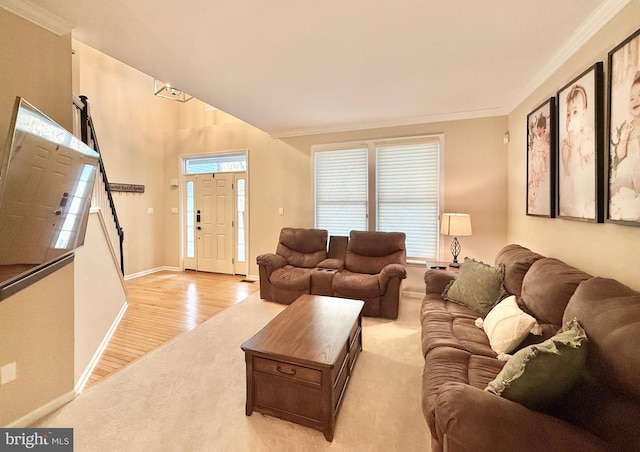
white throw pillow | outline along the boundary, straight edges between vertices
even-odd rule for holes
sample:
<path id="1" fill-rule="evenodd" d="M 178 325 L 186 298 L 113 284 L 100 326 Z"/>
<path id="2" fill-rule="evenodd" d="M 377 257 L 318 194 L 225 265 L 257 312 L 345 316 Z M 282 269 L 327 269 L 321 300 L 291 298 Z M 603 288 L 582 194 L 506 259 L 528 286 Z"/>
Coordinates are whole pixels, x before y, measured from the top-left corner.
<path id="1" fill-rule="evenodd" d="M 493 307 L 482 322 L 478 322 L 477 325 L 481 325 L 488 337 L 492 349 L 499 355 L 507 354 L 515 349 L 526 337 L 530 332 L 534 334 L 541 334 L 541 329 L 535 318 L 522 311 L 517 304 L 515 295 L 512 295 L 499 302 L 495 307 Z"/>

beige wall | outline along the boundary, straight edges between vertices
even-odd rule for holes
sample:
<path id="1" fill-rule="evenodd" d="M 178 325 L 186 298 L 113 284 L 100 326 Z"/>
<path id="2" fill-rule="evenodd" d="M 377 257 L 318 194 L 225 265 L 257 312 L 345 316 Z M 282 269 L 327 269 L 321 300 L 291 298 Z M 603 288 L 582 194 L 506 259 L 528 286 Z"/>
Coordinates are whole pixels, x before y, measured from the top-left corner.
<path id="1" fill-rule="evenodd" d="M 16 361 L 17 379 L 0 387 L 0 425 L 5 425 L 73 391 L 73 350 L 74 294 L 73 287 L 74 265 L 67 266 L 33 285 L 0 302 L 0 366 Z M 15 98 L 21 96 L 66 128 L 72 128 L 71 89 L 71 36 L 57 36 L 0 8 L 0 59 L 2 67 L 0 71 L 0 140 L 3 151 Z"/>
<path id="2" fill-rule="evenodd" d="M 0 365 L 5 365 L 12 362 L 16 363 L 16 380 L 0 386 L 0 426 L 5 426 L 58 399 L 66 397 L 73 397 L 74 377 L 74 292 L 73 284 L 74 263 L 68 265 L 0 302 Z"/>
<path id="3" fill-rule="evenodd" d="M 280 229 L 285 226 L 298 227 L 311 227 L 313 223 L 311 203 L 310 166 L 310 149 L 298 149 L 280 140 L 275 140 L 260 130 L 219 111 L 204 112 L 205 105 L 194 99 L 184 105 L 180 115 L 187 115 L 197 127 L 175 131 L 165 134 L 165 185 L 164 189 L 167 211 L 179 205 L 179 190 L 169 187 L 169 180 L 179 177 L 179 156 L 234 151 L 248 151 L 249 207 L 249 275 L 258 275 L 255 259 L 258 254 L 275 251 Z M 179 215 L 169 215 L 164 228 L 167 232 L 166 253 L 166 265 L 180 266 Z M 278 216 L 278 207 L 284 208 L 284 216 Z"/>
<path id="4" fill-rule="evenodd" d="M 80 93 L 88 95 L 109 177 L 111 181 L 146 184 L 145 195 L 116 195 L 116 201 L 125 231 L 125 263 L 127 275 L 161 266 L 180 267 L 180 214 L 171 214 L 171 208 L 180 206 L 181 191 L 169 183 L 180 176 L 180 156 L 243 150 L 248 152 L 249 202 L 249 276 L 257 276 L 256 255 L 275 250 L 280 229 L 285 226 L 313 227 L 313 194 L 311 147 L 317 144 L 444 133 L 443 174 L 443 210 L 471 213 L 474 235 L 460 238 L 463 249 L 461 257 L 469 256 L 492 263 L 497 250 L 506 243 L 506 225 L 507 149 L 501 139 L 507 127 L 506 116 L 280 139 L 274 139 L 264 132 L 229 115 L 211 108 L 196 99 L 183 104 L 152 97 L 150 86 L 154 80 L 80 43 L 74 43 L 79 63 Z M 412 271 L 405 290 L 422 292 L 424 267 L 418 265 Z M 442 238 L 442 259 L 450 260 L 449 238 Z M 146 213 L 146 207 L 154 205 L 157 213 L 151 218 Z M 147 120 L 152 114 L 158 118 L 153 121 Z M 285 215 L 277 215 L 282 206 Z M 153 107 L 162 110 L 152 113 Z"/>
<path id="5" fill-rule="evenodd" d="M 615 278 L 636 289 L 640 289 L 640 280 L 636 274 L 640 262 L 640 228 L 613 224 L 597 224 L 561 219 L 530 217 L 525 215 L 526 169 L 526 115 L 546 99 L 555 95 L 558 90 L 597 61 L 605 61 L 605 74 L 607 70 L 607 53 L 640 27 L 640 0 L 634 0 L 615 18 L 573 56 L 551 77 L 509 115 L 508 122 L 512 140 L 508 150 L 509 197 L 508 202 L 508 241 L 519 243 L 545 255 L 556 257 L 595 275 Z"/>
<path id="6" fill-rule="evenodd" d="M 75 320 L 74 379 L 76 390 L 80 391 L 88 379 L 98 358 L 95 353 L 104 351 L 104 339 L 110 337 L 115 319 L 119 319 L 125 308 L 127 297 L 126 289 L 123 278 L 119 270 L 119 262 L 113 253 L 102 216 L 102 212 L 90 212 L 88 221 L 84 245 L 75 252 L 75 270 L 74 287 L 75 309 L 74 316 Z"/>
<path id="7" fill-rule="evenodd" d="M 444 134 L 444 144 L 442 158 L 442 186 L 443 198 L 442 211 L 455 211 L 471 214 L 473 235 L 459 238 L 462 248 L 461 259 L 467 256 L 493 264 L 496 251 L 506 243 L 507 148 L 501 141 L 507 127 L 506 116 L 478 119 L 464 120 L 327 134 L 284 139 L 283 141 L 307 154 L 307 181 L 299 181 L 312 187 L 310 150 L 312 145 L 321 144 L 436 134 Z M 424 266 L 410 266 L 408 278 L 403 287 L 405 291 L 424 293 Z M 441 237 L 441 259 L 451 261 L 450 237 Z M 309 192 L 309 223 L 313 223 L 313 201 Z"/>
<path id="8" fill-rule="evenodd" d="M 249 274 L 257 276 L 256 256 L 263 252 L 274 252 L 280 230 L 283 226 L 313 227 L 313 194 L 311 147 L 316 144 L 444 133 L 443 174 L 443 210 L 465 212 L 472 214 L 474 235 L 460 238 L 463 249 L 462 256 L 469 256 L 492 263 L 497 250 L 506 243 L 506 176 L 507 154 L 501 139 L 507 127 L 506 117 L 499 117 L 362 131 L 280 139 L 273 139 L 256 128 L 218 112 L 215 118 L 212 113 L 202 115 L 191 110 L 188 117 L 203 126 L 165 134 L 165 198 L 173 207 L 179 204 L 179 191 L 168 186 L 169 180 L 179 176 L 178 165 L 179 155 L 197 154 L 235 150 L 249 150 L 250 216 L 250 237 Z M 165 229 L 169 234 L 166 241 L 167 265 L 179 266 L 180 243 L 173 238 L 179 237 L 179 216 L 168 216 Z M 405 290 L 420 292 L 424 290 L 422 279 L 424 266 L 416 266 L 410 270 L 410 277 L 404 286 Z M 450 260 L 449 239 L 442 237 L 442 259 Z M 192 110 L 204 110 L 198 101 L 191 104 Z M 278 216 L 279 206 L 284 208 L 284 216 Z M 208 122 L 218 122 L 214 125 L 204 125 Z"/>
<path id="9" fill-rule="evenodd" d="M 75 74 L 78 79 L 74 81 L 74 94 L 87 96 L 102 155 L 110 183 L 140 184 L 146 186 L 143 194 L 123 193 L 113 193 L 120 222 L 124 230 L 124 253 L 125 271 L 127 275 L 145 271 L 166 265 L 164 251 L 166 240 L 163 229 L 165 212 L 164 187 L 168 186 L 164 179 L 164 157 L 163 132 L 178 128 L 178 103 L 153 96 L 153 78 L 152 78 L 79 42 L 73 40 Z M 154 214 L 148 214 L 149 207 L 153 209 Z"/>
<path id="10" fill-rule="evenodd" d="M 71 76 L 71 65 L 70 36 L 57 36 L 5 10 L 0 7 L 0 54 L 1 58 L 0 81 L 0 155 L 4 150 L 11 116 L 16 96 L 21 96 L 59 124 L 70 131 L 72 127 L 72 111 L 70 106 Z"/>

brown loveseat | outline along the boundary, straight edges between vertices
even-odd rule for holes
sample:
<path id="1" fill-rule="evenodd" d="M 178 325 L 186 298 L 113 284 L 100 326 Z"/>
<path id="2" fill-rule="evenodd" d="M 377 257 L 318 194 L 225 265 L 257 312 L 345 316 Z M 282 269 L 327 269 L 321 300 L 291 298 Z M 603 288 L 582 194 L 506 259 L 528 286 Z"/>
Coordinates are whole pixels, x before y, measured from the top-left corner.
<path id="1" fill-rule="evenodd" d="M 497 357 L 477 319 L 482 316 L 472 309 L 444 299 L 443 293 L 455 275 L 442 270 L 428 270 L 425 274 L 426 292 L 421 310 L 422 332 L 422 347 L 425 360 L 422 395 L 423 412 L 432 435 L 432 451 L 465 451 L 640 451 L 640 294 L 614 280 L 594 277 L 556 259 L 544 257 L 518 245 L 509 245 L 498 252 L 496 266 L 504 265 L 504 288 L 507 294 L 514 294 L 521 309 L 535 318 L 542 331 L 541 337 L 529 334 L 512 354 L 532 343 L 539 343 L 552 336 L 564 325 L 575 318 L 586 332 L 586 364 L 576 383 L 566 392 L 543 409 L 534 409 L 484 390 L 506 364 Z"/>
<path id="2" fill-rule="evenodd" d="M 261 298 L 280 303 L 289 304 L 304 293 L 364 300 L 363 315 L 397 319 L 402 279 L 406 278 L 406 263 L 405 234 L 397 232 L 351 231 L 350 237 L 332 236 L 327 250 L 328 234 L 326 230 L 293 228 L 282 228 L 275 253 L 266 253 L 258 256 Z"/>

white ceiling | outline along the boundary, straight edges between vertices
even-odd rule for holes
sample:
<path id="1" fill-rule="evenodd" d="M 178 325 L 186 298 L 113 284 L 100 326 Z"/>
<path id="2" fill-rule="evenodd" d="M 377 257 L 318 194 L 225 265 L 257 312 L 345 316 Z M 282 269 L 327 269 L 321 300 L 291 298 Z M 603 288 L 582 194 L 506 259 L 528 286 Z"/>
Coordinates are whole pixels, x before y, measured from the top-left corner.
<path id="1" fill-rule="evenodd" d="M 151 76 L 170 82 L 176 87 L 275 136 L 281 136 L 507 114 L 545 78 L 627 4 L 630 0 L 320 0 L 0 0 L 0 5 L 60 33 L 73 28 L 73 37 Z"/>

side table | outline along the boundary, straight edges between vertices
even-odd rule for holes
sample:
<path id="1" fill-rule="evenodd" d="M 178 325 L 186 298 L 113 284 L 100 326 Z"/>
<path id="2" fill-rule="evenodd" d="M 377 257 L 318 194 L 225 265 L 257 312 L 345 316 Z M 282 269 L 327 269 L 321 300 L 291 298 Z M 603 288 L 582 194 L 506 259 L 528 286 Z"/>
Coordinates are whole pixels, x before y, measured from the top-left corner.
<path id="1" fill-rule="evenodd" d="M 447 271 L 458 274 L 459 272 L 459 267 L 453 267 L 449 266 L 449 262 L 443 261 L 426 261 L 426 268 L 429 269 L 438 269 Z"/>

